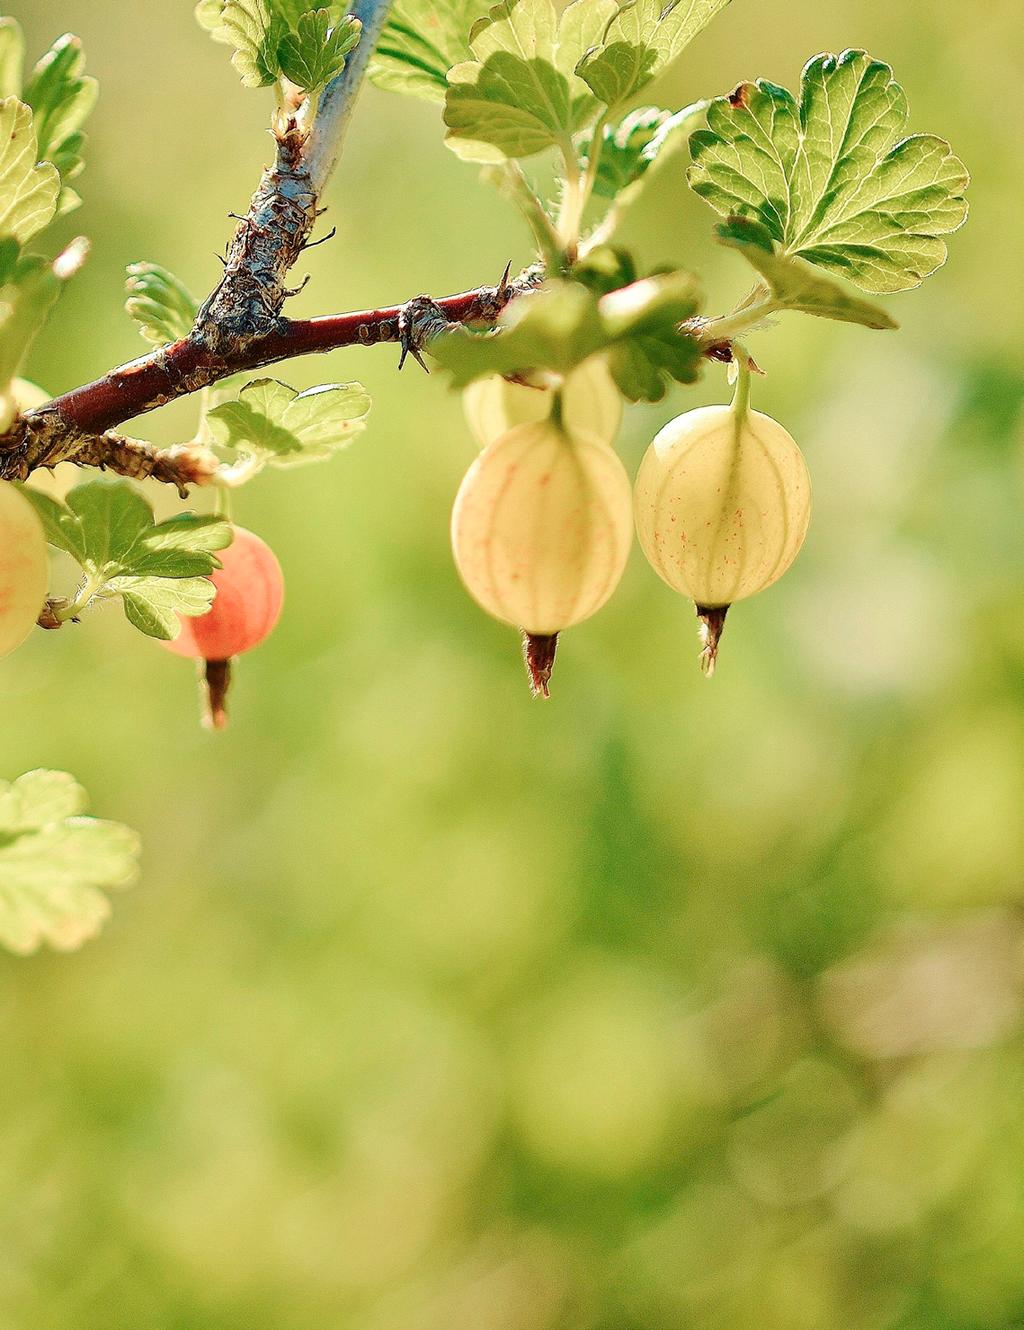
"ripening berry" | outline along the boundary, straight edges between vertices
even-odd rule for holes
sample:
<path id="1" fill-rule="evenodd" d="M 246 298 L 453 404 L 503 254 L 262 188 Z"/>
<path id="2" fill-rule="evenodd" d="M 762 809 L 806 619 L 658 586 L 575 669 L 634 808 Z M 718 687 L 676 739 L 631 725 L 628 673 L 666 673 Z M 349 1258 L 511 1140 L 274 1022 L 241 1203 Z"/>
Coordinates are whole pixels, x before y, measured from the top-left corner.
<path id="1" fill-rule="evenodd" d="M 460 487 L 452 514 L 452 539 L 455 562 L 468 591 L 489 614 L 524 631 L 534 689 L 546 693 L 558 632 L 593 615 L 609 598 L 623 574 L 632 539 L 630 483 L 622 465 L 612 449 L 594 437 L 569 432 L 551 420 L 516 427 L 485 448 L 471 466 Z"/>
<path id="2" fill-rule="evenodd" d="M 543 421 L 551 414 L 552 390 L 524 386 L 495 375 L 470 384 L 463 394 L 463 406 L 468 424 L 481 447 L 485 447 L 517 425 Z M 600 358 L 591 357 L 567 377 L 563 389 L 563 419 L 568 430 L 592 435 L 609 444 L 613 443 L 622 419 L 622 399 L 605 364 Z"/>
<path id="3" fill-rule="evenodd" d="M 223 566 L 210 576 L 217 593 L 209 611 L 198 617 L 181 617 L 182 629 L 177 639 L 162 644 L 173 653 L 205 662 L 205 674 L 208 696 L 208 721 L 215 728 L 223 728 L 226 723 L 225 699 L 230 677 L 230 661 L 260 644 L 271 632 L 279 619 L 283 602 L 283 575 L 277 559 L 268 545 L 252 532 L 235 526 L 232 544 L 217 554 Z"/>
<path id="4" fill-rule="evenodd" d="M 801 548 L 809 522 L 811 501 L 810 478 L 798 445 L 781 425 L 763 413 L 723 405 L 696 409 L 673 420 L 659 432 L 644 457 L 636 480 L 634 504 L 638 537 L 648 561 L 668 585 L 694 600 L 706 628 L 705 667 L 712 671 L 725 611 L 733 603 L 767 588 L 787 570 Z"/>
<path id="5" fill-rule="evenodd" d="M 49 584 L 49 555 L 42 525 L 32 506 L 12 484 L 0 481 L 0 656 L 5 656 L 18 647 L 29 635 L 43 608 Z"/>

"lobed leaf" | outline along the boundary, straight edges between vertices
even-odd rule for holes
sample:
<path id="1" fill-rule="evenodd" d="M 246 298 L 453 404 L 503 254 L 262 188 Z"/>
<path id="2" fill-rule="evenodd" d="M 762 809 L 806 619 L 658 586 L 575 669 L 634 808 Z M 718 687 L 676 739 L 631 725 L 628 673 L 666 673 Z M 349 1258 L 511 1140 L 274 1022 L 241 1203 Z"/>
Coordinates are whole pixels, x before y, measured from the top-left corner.
<path id="1" fill-rule="evenodd" d="M 834 280 L 818 271 L 802 259 L 778 250 L 768 229 L 763 224 L 747 218 L 735 217 L 715 228 L 719 241 L 741 253 L 760 275 L 771 294 L 785 309 L 857 324 L 878 330 L 896 328 L 896 321 L 881 307 L 849 293 Z"/>
<path id="2" fill-rule="evenodd" d="M 444 103 L 449 70 L 458 64 L 472 60 L 473 53 L 469 45 L 469 34 L 476 22 L 490 11 L 490 0 L 395 0 L 368 69 L 368 76 L 378 87 L 435 102 Z"/>
<path id="3" fill-rule="evenodd" d="M 818 55 L 803 69 L 800 103 L 786 90 L 764 80 L 741 84 L 732 95 L 714 100 L 708 109 L 708 128 L 691 136 L 690 186 L 720 212 L 758 220 L 784 252 L 845 276 L 866 292 L 884 293 L 913 288 L 945 262 L 947 247 L 940 237 L 958 229 L 966 219 L 968 172 L 944 140 L 928 134 L 899 139 L 909 115 L 905 94 L 886 65 L 855 49 L 838 55 Z"/>
<path id="4" fill-rule="evenodd" d="M 40 161 L 31 108 L 13 96 L 0 101 L 0 238 L 12 237 L 20 243 L 26 242 L 46 226 L 56 214 L 61 185 L 59 172 L 53 164 Z"/>
<path id="5" fill-rule="evenodd" d="M 444 119 L 449 131 L 445 142 L 459 155 L 469 160 L 488 162 L 527 157 L 556 145 L 570 151 L 572 136 L 594 119 L 599 103 L 574 70 L 581 55 L 599 35 L 616 11 L 614 0 L 575 0 L 559 17 L 551 0 L 501 0 L 473 27 L 468 43 L 475 59 L 458 64 L 449 71 Z"/>
<path id="6" fill-rule="evenodd" d="M 341 23 L 352 6 L 341 0 L 333 0 L 328 4 L 318 4 L 309 0 L 268 0 L 272 13 L 291 29 L 295 30 L 304 16 L 321 9 L 327 12 L 330 26 L 335 26 Z"/>
<path id="7" fill-rule="evenodd" d="M 127 826 L 83 816 L 87 795 L 67 772 L 33 771 L 12 782 L 0 782 L 0 943 L 21 956 L 33 953 L 45 942 L 59 950 L 73 950 L 95 935 L 111 911 L 104 892 L 128 886 L 137 878 L 138 838 Z"/>
<path id="8" fill-rule="evenodd" d="M 283 35 L 282 26 L 264 0 L 224 0 L 219 15 L 218 26 L 209 28 L 215 39 L 233 47 L 232 63 L 246 87 L 258 87 L 271 85 L 277 80 L 279 73 L 277 47 Z M 207 6 L 199 17 L 204 26 L 213 22 L 212 10 Z"/>
<path id="9" fill-rule="evenodd" d="M 286 467 L 324 460 L 349 443 L 365 426 L 371 399 L 359 383 L 326 385 L 299 392 L 278 381 L 262 378 L 245 385 L 234 400 L 223 403 L 209 412 L 207 418 L 214 440 L 222 446 L 234 449 L 260 467 L 267 465 Z"/>
<path id="10" fill-rule="evenodd" d="M 141 335 L 152 344 L 159 346 L 174 342 L 188 335 L 196 316 L 199 304 L 179 279 L 167 269 L 154 263 L 138 262 L 128 266 L 126 282 L 127 297 L 125 308 L 130 317 L 138 324 Z"/>
<path id="11" fill-rule="evenodd" d="M 347 6 L 339 1 L 324 5 L 309 4 L 304 0 L 198 0 L 194 12 L 197 22 L 214 40 L 233 47 L 232 62 L 247 87 L 271 86 L 283 75 L 308 92 L 317 92 L 343 68 L 345 55 L 358 43 L 359 21 L 347 15 Z"/>
<path id="12" fill-rule="evenodd" d="M 122 597 L 127 618 L 148 635 L 166 638 L 176 636 L 180 626 L 174 614 L 199 615 L 210 606 L 214 592 L 207 578 L 220 564 L 214 553 L 230 544 L 233 534 L 229 523 L 218 516 L 183 513 L 156 524 L 149 503 L 128 483 L 96 481 L 72 489 L 64 505 L 26 486 L 22 491 L 40 516 L 48 542 L 72 556 L 96 584 L 95 599 Z"/>
<path id="13" fill-rule="evenodd" d="M 611 107 L 617 106 L 637 93 L 679 55 L 710 21 L 728 4 L 729 0 L 662 0 L 628 0 L 611 19 L 597 44 L 581 55 L 576 71 L 600 101 Z"/>
<path id="14" fill-rule="evenodd" d="M 278 60 L 281 72 L 296 85 L 308 92 L 318 92 L 344 68 L 345 58 L 360 41 L 361 25 L 358 19 L 347 17 L 332 26 L 332 16 L 327 9 L 322 8 L 299 16 L 296 30 L 285 34 L 278 45 Z"/>
<path id="15" fill-rule="evenodd" d="M 616 200 L 620 205 L 631 203 L 649 169 L 683 143 L 687 135 L 695 129 L 706 112 L 708 102 L 701 101 L 674 113 L 654 107 L 642 107 L 628 113 L 619 123 L 605 126 L 593 193 L 599 197 Z"/>
<path id="16" fill-rule="evenodd" d="M 192 617 L 207 613 L 216 595 L 213 583 L 205 577 L 171 577 L 164 574 L 145 577 L 116 577 L 106 583 L 97 596 L 101 599 L 121 596 L 126 617 L 133 626 L 145 635 L 161 640 L 173 640 L 181 631 L 180 614 Z"/>

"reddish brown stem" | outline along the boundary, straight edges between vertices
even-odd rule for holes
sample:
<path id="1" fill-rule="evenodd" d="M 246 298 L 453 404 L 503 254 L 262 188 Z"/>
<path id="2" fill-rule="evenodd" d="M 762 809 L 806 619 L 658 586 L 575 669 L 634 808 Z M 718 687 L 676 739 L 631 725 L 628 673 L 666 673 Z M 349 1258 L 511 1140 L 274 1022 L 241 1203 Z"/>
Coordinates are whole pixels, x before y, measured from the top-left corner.
<path id="1" fill-rule="evenodd" d="M 353 346 L 399 341 L 400 304 L 387 307 L 295 321 L 282 320 L 275 331 L 250 340 L 232 353 L 215 354 L 190 337 L 120 367 L 97 380 L 74 389 L 46 404 L 45 413 L 55 412 L 76 431 L 83 434 L 101 434 L 133 418 L 233 374 L 251 371 L 288 359 Z M 451 322 L 491 322 L 519 289 L 513 282 L 501 298 L 496 287 L 484 287 L 443 298 L 436 302 Z"/>

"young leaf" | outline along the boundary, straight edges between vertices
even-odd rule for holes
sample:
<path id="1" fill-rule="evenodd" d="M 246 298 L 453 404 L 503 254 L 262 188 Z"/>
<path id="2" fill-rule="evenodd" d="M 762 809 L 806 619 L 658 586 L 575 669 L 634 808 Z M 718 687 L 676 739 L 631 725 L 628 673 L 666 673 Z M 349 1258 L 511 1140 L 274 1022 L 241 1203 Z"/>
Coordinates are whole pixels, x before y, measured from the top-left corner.
<path id="1" fill-rule="evenodd" d="M 356 19 L 347 17 L 332 28 L 330 12 L 326 9 L 319 9 L 299 17 L 297 29 L 284 35 L 278 47 L 278 59 L 281 71 L 288 79 L 307 92 L 318 92 L 344 68 L 345 58 L 359 42 L 362 24 Z"/>
<path id="2" fill-rule="evenodd" d="M 283 35 L 282 24 L 275 17 L 264 0 L 225 0 L 221 10 L 218 27 L 210 30 L 215 38 L 235 48 L 231 61 L 246 87 L 258 87 L 272 85 L 279 76 L 277 49 Z M 212 21 L 212 13 L 200 16 L 200 22 Z"/>
<path id="3" fill-rule="evenodd" d="M 637 192 L 637 188 L 651 167 L 684 141 L 687 135 L 695 129 L 706 111 L 708 102 L 701 101 L 675 113 L 652 107 L 639 108 L 627 114 L 619 124 L 604 126 L 603 141 L 593 192 L 599 197 L 616 200 L 620 205 L 630 202 Z"/>
<path id="4" fill-rule="evenodd" d="M 65 505 L 26 487 L 21 490 L 41 517 L 48 542 L 71 555 L 83 567 L 96 600 L 122 595 L 128 620 L 150 635 L 166 638 L 176 636 L 180 626 L 173 613 L 202 614 L 213 600 L 213 585 L 205 579 L 220 565 L 214 553 L 231 543 L 232 531 L 228 522 L 215 516 L 183 513 L 156 525 L 150 505 L 128 483 L 91 482 L 69 491 Z"/>
<path id="5" fill-rule="evenodd" d="M 682 52 L 716 14 L 728 4 L 729 0 L 661 0 L 628 0 L 608 24 L 600 42 L 582 56 L 576 71 L 600 101 L 613 108 L 636 94 Z"/>
<path id="6" fill-rule="evenodd" d="M 172 579 L 165 576 L 133 577 L 114 577 L 96 593 L 99 600 L 120 596 L 129 622 L 145 635 L 165 641 L 173 640 L 181 630 L 180 615 L 194 617 L 206 613 L 213 603 L 215 592 L 212 582 L 204 577 L 183 577 Z"/>
<path id="7" fill-rule="evenodd" d="M 874 329 L 893 329 L 899 325 L 882 307 L 847 292 L 835 281 L 819 272 L 802 259 L 777 250 L 768 228 L 752 219 L 735 217 L 715 229 L 720 242 L 740 252 L 757 271 L 781 308 L 858 324 Z"/>
<path id="8" fill-rule="evenodd" d="M 60 186 L 60 175 L 55 166 L 47 162 L 37 164 L 39 156 L 31 109 L 15 97 L 0 100 L 0 237 L 12 237 L 20 243 L 27 241 L 50 222 L 56 213 Z"/>
<path id="9" fill-rule="evenodd" d="M 28 773 L 13 782 L 0 782 L 0 943 L 19 955 L 29 955 L 45 942 L 59 950 L 73 950 L 95 935 L 111 911 L 103 891 L 130 886 L 137 876 L 138 838 L 132 830 L 119 824 L 83 816 L 87 796 L 68 773 L 42 770 Z"/>
<path id="10" fill-rule="evenodd" d="M 84 567 L 87 559 L 87 552 L 83 528 L 78 518 L 59 502 L 33 488 L 19 487 L 22 493 L 34 508 L 41 521 L 46 539 L 49 544 L 69 554 L 78 563 Z"/>
<path id="11" fill-rule="evenodd" d="M 15 97 L 20 96 L 21 91 L 25 46 L 24 36 L 21 27 L 14 18 L 4 17 L 0 19 L 0 98 Z"/>
<path id="12" fill-rule="evenodd" d="M 141 335 L 153 345 L 166 345 L 187 336 L 195 319 L 198 303 L 181 281 L 168 270 L 154 263 L 140 262 L 129 265 L 127 271 L 126 289 L 128 297 L 125 307 L 128 314 L 138 324 Z"/>
<path id="13" fill-rule="evenodd" d="M 698 377 L 701 353 L 696 341 L 681 334 L 680 325 L 697 313 L 700 298 L 693 278 L 682 272 L 648 277 L 602 297 L 578 283 L 551 282 L 536 292 L 521 297 L 508 306 L 493 333 L 481 334 L 462 327 L 453 328 L 431 343 L 430 351 L 452 375 L 453 386 L 460 388 L 477 379 L 494 373 L 515 377 L 546 369 L 563 375 L 596 353 L 604 353 L 620 391 L 631 400 L 660 401 L 670 378 L 687 384 Z"/>
<path id="14" fill-rule="evenodd" d="M 469 45 L 469 35 L 476 22 L 490 10 L 492 0 L 396 0 L 369 65 L 368 76 L 378 87 L 440 103 L 445 101 L 448 71 L 459 63 L 472 60 L 473 53 Z"/>
<path id="15" fill-rule="evenodd" d="M 570 150 L 572 136 L 593 119 L 599 104 L 573 70 L 580 56 L 615 12 L 614 0 L 578 0 L 558 18 L 552 0 L 503 0 L 473 27 L 469 44 L 475 58 L 451 68 L 444 117 L 449 130 L 446 140 L 455 153 L 468 160 L 488 162 L 527 157 L 557 145 Z"/>
<path id="16" fill-rule="evenodd" d="M 25 86 L 23 99 L 33 110 L 33 122 L 38 141 L 39 157 L 54 164 L 65 183 L 79 174 L 83 167 L 81 152 L 84 140 L 81 128 L 95 105 L 99 93 L 96 79 L 84 74 L 85 57 L 78 37 L 66 35 L 58 40 L 36 65 Z M 62 200 L 61 212 L 67 211 L 79 201 L 73 191 L 65 191 L 69 197 Z"/>
<path id="17" fill-rule="evenodd" d="M 353 6 L 341 0 L 335 0 L 328 4 L 318 4 L 313 0 L 268 0 L 271 11 L 278 18 L 290 29 L 294 31 L 298 28 L 300 20 L 306 15 L 318 9 L 325 9 L 328 15 L 329 25 L 333 27 L 339 25 Z"/>
<path id="18" fill-rule="evenodd" d="M 945 262 L 947 245 L 939 237 L 958 229 L 966 219 L 968 172 L 944 140 L 928 134 L 899 139 L 908 118 L 906 96 L 887 65 L 851 49 L 839 56 L 817 55 L 803 70 L 800 103 L 786 90 L 763 80 L 740 85 L 732 95 L 714 100 L 708 109 L 708 128 L 691 136 L 690 184 L 719 212 L 758 219 L 784 252 L 845 276 L 865 292 L 886 293 L 913 288 Z"/>
<path id="19" fill-rule="evenodd" d="M 223 403 L 209 412 L 207 418 L 215 441 L 222 446 L 232 448 L 257 465 L 246 469 L 251 472 L 266 464 L 285 467 L 323 460 L 351 441 L 365 426 L 371 400 L 359 383 L 327 385 L 299 392 L 278 381 L 262 379 L 251 382 L 241 389 L 235 400 Z"/>
<path id="20" fill-rule="evenodd" d="M 194 11 L 194 16 L 199 25 L 216 41 L 228 45 L 233 45 L 233 41 L 223 28 L 222 23 L 222 15 L 226 0 L 197 0 Z"/>

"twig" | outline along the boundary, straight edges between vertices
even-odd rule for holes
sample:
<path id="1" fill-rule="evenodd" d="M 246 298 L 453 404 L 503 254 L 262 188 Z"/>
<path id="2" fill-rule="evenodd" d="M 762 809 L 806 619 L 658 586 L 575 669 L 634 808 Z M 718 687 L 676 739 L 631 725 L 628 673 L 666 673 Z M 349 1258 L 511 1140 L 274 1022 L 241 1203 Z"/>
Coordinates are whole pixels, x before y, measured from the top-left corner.
<path id="1" fill-rule="evenodd" d="M 387 19 L 392 0 L 356 0 L 352 10 L 353 16 L 361 21 L 363 29 L 359 43 L 347 60 L 343 71 L 329 84 L 323 93 L 304 156 L 313 190 L 317 195 L 322 192 L 337 162 L 369 60 L 375 48 Z"/>
<path id="2" fill-rule="evenodd" d="M 257 370 L 287 359 L 358 345 L 400 342 L 400 322 L 405 304 L 296 321 L 278 320 L 274 330 L 216 351 L 193 335 L 118 368 L 88 384 L 78 387 L 17 420 L 0 440 L 0 478 L 22 480 L 34 469 L 71 459 L 91 465 L 101 465 L 105 449 L 123 441 L 106 433 L 124 422 L 237 373 Z M 509 300 L 538 284 L 538 270 L 528 269 L 513 281 L 459 293 L 435 302 L 450 322 L 493 324 Z M 115 457 L 105 464 L 115 467 Z"/>

